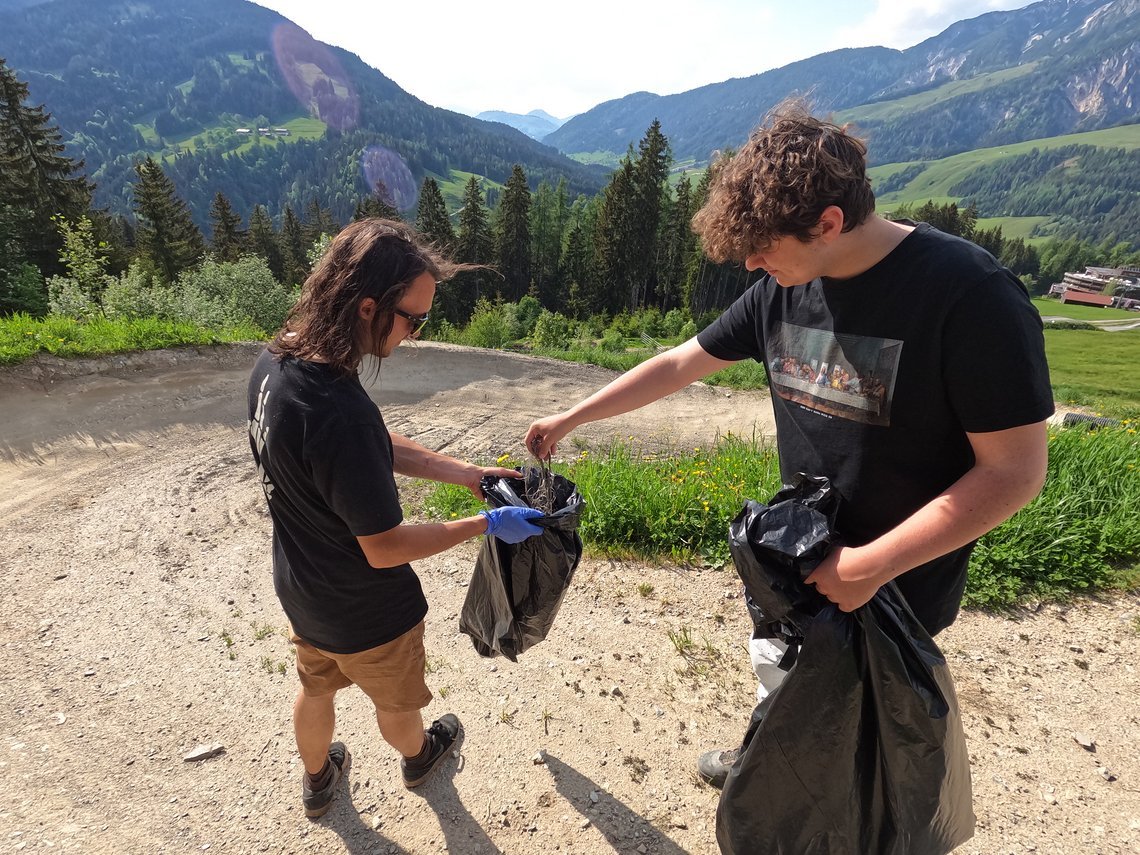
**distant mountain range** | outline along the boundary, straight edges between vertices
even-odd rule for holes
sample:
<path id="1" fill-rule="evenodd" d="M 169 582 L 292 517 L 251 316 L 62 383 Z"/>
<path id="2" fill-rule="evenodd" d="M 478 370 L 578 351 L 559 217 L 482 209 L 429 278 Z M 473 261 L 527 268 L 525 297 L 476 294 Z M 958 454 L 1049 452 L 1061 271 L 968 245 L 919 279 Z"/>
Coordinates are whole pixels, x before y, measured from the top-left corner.
<path id="1" fill-rule="evenodd" d="M 658 118 L 678 160 L 705 163 L 716 149 L 740 145 L 766 112 L 791 93 L 806 95 L 815 107 L 854 123 L 869 140 L 871 161 L 885 163 L 937 158 L 972 149 L 1140 121 L 1140 0 L 1045 0 L 1016 11 L 994 12 L 956 23 L 938 35 L 903 51 L 877 47 L 833 51 L 750 77 L 734 79 L 663 97 L 643 91 L 601 104 L 569 121 L 543 139 L 563 152 L 624 152 Z"/>
<path id="2" fill-rule="evenodd" d="M 45 104 L 64 134 L 70 155 L 84 160 L 87 173 L 97 184 L 95 203 L 120 213 L 128 210 L 134 162 L 147 154 L 161 159 L 201 225 L 215 191 L 223 190 L 243 216 L 262 203 L 277 217 L 287 203 L 299 211 L 316 200 L 346 222 L 358 200 L 379 188 L 401 209 L 414 210 L 417 189 L 427 174 L 460 183 L 469 172 L 503 183 L 516 163 L 523 165 L 531 182 L 568 180 L 570 193 L 596 193 L 606 180 L 606 169 L 575 162 L 506 125 L 487 122 L 427 105 L 351 53 L 319 42 L 277 13 L 243 0 L 50 0 L 32 5 L 25 0 L 0 0 L 0 55 L 29 86 L 31 101 Z"/>
<path id="3" fill-rule="evenodd" d="M 522 132 L 533 139 L 541 141 L 548 135 L 559 128 L 567 120 L 557 118 L 540 109 L 535 109 L 526 114 L 522 114 L 500 111 L 483 111 L 475 117 L 481 120 L 506 124 Z"/>

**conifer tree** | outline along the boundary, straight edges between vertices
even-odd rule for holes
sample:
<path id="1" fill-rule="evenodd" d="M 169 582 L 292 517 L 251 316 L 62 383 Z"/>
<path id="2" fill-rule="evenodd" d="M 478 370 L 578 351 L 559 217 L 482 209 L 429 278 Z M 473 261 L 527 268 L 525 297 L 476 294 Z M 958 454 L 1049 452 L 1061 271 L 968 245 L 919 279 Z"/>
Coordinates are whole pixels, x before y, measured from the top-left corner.
<path id="1" fill-rule="evenodd" d="M 250 250 L 255 254 L 264 258 L 271 272 L 278 281 L 284 283 L 284 264 L 277 236 L 271 219 L 264 205 L 255 205 L 249 221 L 248 240 Z"/>
<path id="2" fill-rule="evenodd" d="M 503 294 L 506 299 L 514 303 L 527 293 L 531 280 L 530 215 L 531 197 L 525 173 L 521 165 L 515 164 L 503 192 L 498 211 L 498 218 L 495 236 L 498 267 L 504 278 Z"/>
<path id="3" fill-rule="evenodd" d="M 398 210 L 393 202 L 391 194 L 384 182 L 378 179 L 372 193 L 357 202 L 353 218 L 355 220 L 374 217 L 395 220 L 401 219 Z"/>
<path id="4" fill-rule="evenodd" d="M 185 202 L 178 196 L 173 183 L 156 162 L 149 157 L 135 166 L 138 179 L 133 188 L 134 208 L 138 221 L 136 239 L 140 254 L 165 282 L 173 282 L 181 272 L 194 266 L 203 256 L 205 249 L 203 237 L 191 217 Z"/>
<path id="5" fill-rule="evenodd" d="M 209 217 L 212 227 L 211 246 L 215 257 L 220 261 L 230 262 L 237 261 L 243 253 L 245 246 L 245 233 L 241 227 L 241 217 L 233 209 L 229 201 L 222 192 L 218 191 L 215 195 L 209 211 Z"/>
<path id="6" fill-rule="evenodd" d="M 310 271 L 302 227 L 291 206 L 287 205 L 284 209 L 280 239 L 280 245 L 285 285 L 290 287 L 302 284 Z"/>
<path id="7" fill-rule="evenodd" d="M 636 244 L 636 227 L 634 221 L 636 210 L 636 190 L 634 168 L 631 155 L 627 154 L 604 190 L 594 234 L 595 262 L 598 281 L 595 293 L 598 303 L 591 306 L 591 314 L 600 311 L 607 311 L 613 314 L 630 307 L 630 296 L 640 260 L 633 257 Z"/>
<path id="8" fill-rule="evenodd" d="M 51 223 L 54 217 L 75 221 L 84 214 L 90 202 L 91 187 L 80 173 L 82 162 L 77 163 L 62 154 L 64 150 L 61 134 L 42 105 L 33 107 L 26 104 L 29 94 L 28 86 L 17 78 L 15 73 L 0 57 L 0 200 L 18 213 L 8 218 L 10 224 L 19 223 L 21 231 L 16 237 L 28 259 L 46 273 L 59 272 L 58 254 L 63 240 Z"/>
<path id="9" fill-rule="evenodd" d="M 664 312 L 681 305 L 686 263 L 695 245 L 695 236 L 691 228 L 692 211 L 691 186 L 687 173 L 681 176 L 676 185 L 676 198 L 667 205 L 658 253 L 657 282 L 657 304 Z"/>
<path id="10" fill-rule="evenodd" d="M 327 235 L 331 238 L 339 232 L 340 227 L 329 209 L 323 207 L 318 200 L 313 199 L 306 208 L 302 228 L 305 246 L 311 247 L 323 235 Z"/>
<path id="11" fill-rule="evenodd" d="M 455 242 L 455 233 L 451 225 L 442 194 L 437 183 L 431 176 L 424 179 L 421 189 L 415 228 L 427 240 L 445 252 L 450 252 Z"/>
<path id="12" fill-rule="evenodd" d="M 489 213 L 483 201 L 483 192 L 478 179 L 473 174 L 466 185 L 459 220 L 454 254 L 458 262 L 471 264 L 486 265 L 491 262 L 494 248 L 489 222 Z M 440 286 L 437 295 L 441 311 L 448 320 L 456 324 L 466 323 L 477 300 L 490 294 L 497 275 L 488 269 L 466 271 Z"/>
<path id="13" fill-rule="evenodd" d="M 639 144 L 638 154 L 634 167 L 634 208 L 631 221 L 631 237 L 630 296 L 629 309 L 634 310 L 646 306 L 655 289 L 658 231 L 662 220 L 661 212 L 668 195 L 667 180 L 672 159 L 668 142 L 662 133 L 659 120 L 654 119 Z"/>
<path id="14" fill-rule="evenodd" d="M 596 282 L 591 251 L 587 243 L 585 229 L 579 221 L 571 228 L 567 240 L 567 245 L 561 261 L 561 268 L 564 279 L 568 284 L 568 291 L 564 307 L 567 314 L 577 319 L 585 319 L 597 310 Z"/>

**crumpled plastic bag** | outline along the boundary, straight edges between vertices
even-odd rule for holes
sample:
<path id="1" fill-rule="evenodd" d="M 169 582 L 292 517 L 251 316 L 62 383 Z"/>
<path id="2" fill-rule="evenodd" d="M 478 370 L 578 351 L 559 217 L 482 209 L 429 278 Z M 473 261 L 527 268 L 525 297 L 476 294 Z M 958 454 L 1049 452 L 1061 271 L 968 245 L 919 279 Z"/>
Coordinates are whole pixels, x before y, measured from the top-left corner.
<path id="1" fill-rule="evenodd" d="M 543 533 L 516 544 L 508 544 L 494 537 L 484 538 L 460 616 L 459 630 L 470 636 L 478 654 L 487 657 L 502 655 L 514 662 L 519 654 L 546 638 L 582 555 L 582 544 L 578 529 L 585 503 L 573 482 L 558 474 L 551 473 L 545 476 L 552 479 L 552 511 L 530 521 L 544 529 Z M 523 469 L 523 478 L 483 478 L 481 486 L 491 507 L 515 506 L 532 507 L 525 497 L 534 494 L 544 475 L 537 467 Z"/>
<path id="2" fill-rule="evenodd" d="M 781 684 L 756 707 L 738 758 L 727 777 L 717 811 L 717 841 L 725 855 L 945 855 L 974 835 L 969 761 L 954 688 L 945 659 L 893 583 L 883 586 L 867 604 L 846 614 L 802 582 L 837 540 L 832 527 L 839 502 L 825 479 L 800 476 L 767 506 L 750 501 L 730 527 L 732 554 L 748 591 L 774 636 L 802 644 L 794 665 Z M 783 502 L 798 503 L 811 513 L 776 506 Z"/>

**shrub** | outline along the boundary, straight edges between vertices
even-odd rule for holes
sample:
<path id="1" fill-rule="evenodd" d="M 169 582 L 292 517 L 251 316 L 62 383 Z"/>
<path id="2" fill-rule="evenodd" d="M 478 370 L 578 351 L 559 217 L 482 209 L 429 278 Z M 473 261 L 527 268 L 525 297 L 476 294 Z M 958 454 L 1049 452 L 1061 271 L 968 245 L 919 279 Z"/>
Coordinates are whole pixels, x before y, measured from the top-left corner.
<path id="1" fill-rule="evenodd" d="M 187 314 L 181 317 L 206 325 L 229 325 L 252 323 L 266 332 L 273 332 L 281 327 L 293 302 L 291 292 L 276 281 L 264 259 L 258 256 L 246 256 L 235 262 L 220 262 L 208 260 L 197 269 L 184 273 L 178 280 L 179 302 Z"/>
<path id="2" fill-rule="evenodd" d="M 533 329 L 533 343 L 536 348 L 562 350 L 568 347 L 574 327 L 574 322 L 559 313 L 553 313 L 544 310 L 538 317 Z"/>
<path id="3" fill-rule="evenodd" d="M 661 326 L 661 335 L 668 337 L 675 338 L 681 335 L 681 330 L 691 321 L 689 313 L 686 309 L 675 308 L 668 311 L 663 318 Z"/>
<path id="4" fill-rule="evenodd" d="M 472 346 L 497 349 L 503 347 L 510 339 L 510 329 L 501 307 L 492 304 L 487 300 L 481 298 L 477 303 L 472 316 L 462 335 L 463 343 Z"/>
<path id="5" fill-rule="evenodd" d="M 678 335 L 683 339 L 688 340 L 697 334 L 698 330 L 694 321 L 690 319 L 683 324 L 680 329 Z"/>
<path id="6" fill-rule="evenodd" d="M 149 274 L 136 262 L 118 278 L 111 281 L 101 296 L 102 309 L 106 317 L 113 319 L 122 318 L 134 319 L 146 317 L 166 317 L 169 313 L 170 296 L 168 290 L 156 287 Z"/>
<path id="7" fill-rule="evenodd" d="M 606 330 L 600 341 L 598 346 L 602 349 L 611 352 L 619 352 L 625 350 L 625 337 L 617 330 L 612 326 Z"/>
<path id="8" fill-rule="evenodd" d="M 35 316 L 41 316 L 47 313 L 49 305 L 45 284 L 38 268 L 28 263 L 19 263 L 8 270 L 0 263 L 0 315 L 23 312 Z"/>
<path id="9" fill-rule="evenodd" d="M 523 296 L 518 302 L 515 312 L 515 327 L 512 331 L 513 337 L 517 339 L 530 337 L 534 332 L 538 318 L 543 314 L 544 310 L 540 302 L 535 297 L 528 294 Z"/>
<path id="10" fill-rule="evenodd" d="M 96 299 L 87 294 L 77 281 L 68 277 L 54 276 L 47 282 L 48 298 L 50 314 L 75 320 L 85 320 L 99 314 L 101 310 Z"/>

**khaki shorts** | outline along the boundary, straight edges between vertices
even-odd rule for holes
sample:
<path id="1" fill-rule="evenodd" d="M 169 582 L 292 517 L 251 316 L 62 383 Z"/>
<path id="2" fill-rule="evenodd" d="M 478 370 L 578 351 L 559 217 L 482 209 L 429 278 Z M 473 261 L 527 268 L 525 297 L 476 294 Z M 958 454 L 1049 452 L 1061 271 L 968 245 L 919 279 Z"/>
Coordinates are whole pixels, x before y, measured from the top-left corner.
<path id="1" fill-rule="evenodd" d="M 370 698 L 379 712 L 396 713 L 415 711 L 426 707 L 433 697 L 425 682 L 424 624 L 422 620 L 417 626 L 390 642 L 358 653 L 338 654 L 314 648 L 291 632 L 291 640 L 296 648 L 296 666 L 304 694 L 313 697 L 326 695 L 353 684 L 358 685 Z"/>

